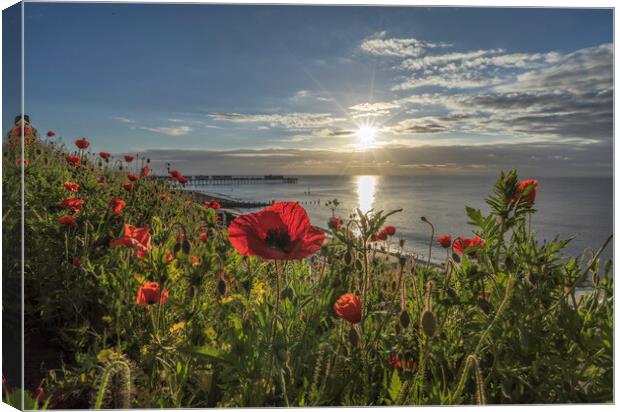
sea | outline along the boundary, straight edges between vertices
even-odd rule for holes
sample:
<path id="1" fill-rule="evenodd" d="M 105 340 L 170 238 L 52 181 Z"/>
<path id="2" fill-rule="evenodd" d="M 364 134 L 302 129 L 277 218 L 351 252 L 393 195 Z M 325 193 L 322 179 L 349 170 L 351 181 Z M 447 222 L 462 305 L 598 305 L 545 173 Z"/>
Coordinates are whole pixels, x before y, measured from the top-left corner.
<path id="1" fill-rule="evenodd" d="M 480 209 L 485 215 L 490 210 L 484 199 L 493 191 L 495 177 L 440 176 L 291 176 L 299 178 L 296 184 L 265 182 L 249 184 L 196 186 L 187 189 L 248 201 L 298 201 L 305 207 L 314 226 L 326 227 L 332 211 L 325 203 L 336 198 L 340 204 L 335 214 L 345 219 L 358 208 L 365 212 L 372 210 L 403 210 L 390 217 L 387 224 L 397 227 L 397 232 L 390 242 L 394 248 L 403 238 L 406 251 L 427 260 L 431 233 L 429 225 L 422 221 L 421 217 L 428 219 L 435 226 L 435 236 L 450 233 L 454 238 L 458 236 L 472 236 L 473 227 L 467 224 L 466 206 Z M 564 251 L 567 256 L 576 256 L 588 248 L 596 250 L 613 234 L 613 179 L 605 177 L 537 177 L 539 184 L 535 213 L 532 218 L 533 231 L 540 241 L 553 239 L 557 236 L 561 239 L 573 238 Z M 433 241 L 432 260 L 437 262 L 446 257 L 445 251 Z M 614 242 L 610 242 L 603 254 L 603 259 L 612 259 Z M 247 208 L 240 211 L 249 212 L 256 210 Z"/>

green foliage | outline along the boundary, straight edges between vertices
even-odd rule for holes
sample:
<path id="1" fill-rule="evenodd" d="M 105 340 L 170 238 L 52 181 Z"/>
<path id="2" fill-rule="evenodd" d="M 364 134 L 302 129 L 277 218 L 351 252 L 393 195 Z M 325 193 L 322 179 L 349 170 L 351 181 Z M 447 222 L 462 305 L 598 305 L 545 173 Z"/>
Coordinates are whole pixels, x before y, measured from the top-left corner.
<path id="1" fill-rule="evenodd" d="M 49 371 L 44 383 L 51 407 L 110 407 L 210 407 L 611 402 L 613 363 L 613 282 L 611 262 L 600 262 L 600 253 L 568 258 L 561 253 L 568 240 L 538 241 L 530 224 L 533 205 L 515 201 L 519 184 L 516 172 L 502 173 L 488 201 L 490 214 L 467 207 L 466 214 L 476 234 L 486 241 L 484 247 L 448 258 L 439 266 L 417 261 L 403 253 L 384 254 L 392 240 L 376 241 L 376 235 L 395 211 L 355 212 L 315 256 L 302 261 L 268 261 L 239 255 L 228 242 L 226 229 L 219 226 L 214 211 L 192 201 L 188 193 L 166 182 L 140 178 L 130 193 L 121 188 L 128 170 L 137 172 L 146 159 L 137 159 L 131 164 L 102 161 L 84 152 L 80 168 L 70 168 L 64 158 L 65 148 L 38 142 L 28 150 L 29 166 L 25 169 L 26 195 L 26 320 L 29 339 L 47 339 L 74 356 L 62 369 Z M 3 228 L 5 251 L 15 247 L 19 225 L 19 171 L 14 167 L 16 153 L 6 148 L 3 161 L 4 209 Z M 153 247 L 143 260 L 127 248 L 110 248 L 110 240 L 120 236 L 125 223 L 149 229 Z M 57 207 L 68 194 L 63 187 L 65 180 L 81 184 L 77 196 L 87 202 L 76 216 L 78 228 L 61 227 L 56 219 L 65 212 Z M 339 296 L 349 292 L 362 297 L 363 320 L 354 326 L 335 316 L 332 307 Z M 136 303 L 138 288 L 146 281 L 159 282 L 170 294 L 165 304 L 143 306 Z M 118 217 L 110 212 L 108 201 L 118 195 L 128 203 Z M 8 268 L 18 268 L 18 254 L 6 254 Z M 18 285 L 19 271 L 9 271 L 6 285 Z M 338 201 L 327 204 L 336 214 Z M 207 232 L 207 241 L 200 240 L 200 232 Z"/>

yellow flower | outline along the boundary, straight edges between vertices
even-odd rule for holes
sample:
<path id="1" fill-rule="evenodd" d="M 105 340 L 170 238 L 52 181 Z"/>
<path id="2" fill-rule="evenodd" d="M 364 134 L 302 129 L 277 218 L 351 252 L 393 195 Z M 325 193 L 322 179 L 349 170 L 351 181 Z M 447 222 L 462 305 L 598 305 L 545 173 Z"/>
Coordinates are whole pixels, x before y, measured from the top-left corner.
<path id="1" fill-rule="evenodd" d="M 183 329 L 186 323 L 185 321 L 181 321 L 172 325 L 169 331 L 173 333 L 181 329 Z"/>

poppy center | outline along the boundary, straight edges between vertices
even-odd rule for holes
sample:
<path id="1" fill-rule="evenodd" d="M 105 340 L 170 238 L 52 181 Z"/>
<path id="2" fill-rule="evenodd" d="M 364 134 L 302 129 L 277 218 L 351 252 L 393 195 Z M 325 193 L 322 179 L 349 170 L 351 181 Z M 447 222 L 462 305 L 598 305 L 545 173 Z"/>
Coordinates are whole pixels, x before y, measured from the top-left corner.
<path id="1" fill-rule="evenodd" d="M 285 229 L 270 229 L 267 234 L 265 241 L 270 247 L 286 252 L 290 251 L 291 240 L 287 230 Z"/>

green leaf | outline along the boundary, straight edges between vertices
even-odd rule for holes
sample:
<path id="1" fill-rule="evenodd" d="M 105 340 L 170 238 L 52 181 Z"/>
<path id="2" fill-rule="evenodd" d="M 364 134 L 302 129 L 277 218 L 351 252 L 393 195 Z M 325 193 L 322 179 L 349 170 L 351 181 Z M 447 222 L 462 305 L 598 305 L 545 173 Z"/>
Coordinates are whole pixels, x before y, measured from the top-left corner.
<path id="1" fill-rule="evenodd" d="M 475 226 L 483 228 L 484 226 L 484 220 L 481 213 L 479 209 L 475 209 L 468 206 L 466 206 L 466 211 L 467 215 L 470 219 L 469 225 L 470 224 L 475 225 Z"/>
<path id="2" fill-rule="evenodd" d="M 390 384 L 388 391 L 388 392 L 390 396 L 393 401 L 396 401 L 400 391 L 401 386 L 401 382 L 397 369 L 394 369 L 394 370 L 391 377 Z"/>
<path id="3" fill-rule="evenodd" d="M 192 346 L 188 347 L 182 347 L 178 349 L 180 352 L 207 358 L 209 359 L 222 361 L 224 362 L 231 363 L 226 354 L 212 347 L 208 346 Z"/>

